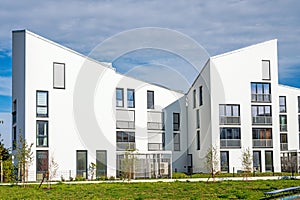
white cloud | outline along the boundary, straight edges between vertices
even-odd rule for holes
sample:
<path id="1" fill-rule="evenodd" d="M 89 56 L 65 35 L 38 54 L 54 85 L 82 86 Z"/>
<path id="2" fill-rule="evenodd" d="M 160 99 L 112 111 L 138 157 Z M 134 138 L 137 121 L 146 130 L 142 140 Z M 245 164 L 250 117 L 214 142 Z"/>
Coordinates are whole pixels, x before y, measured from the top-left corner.
<path id="1" fill-rule="evenodd" d="M 0 96 L 9 96 L 13 95 L 11 93 L 11 77 L 0 77 Z"/>

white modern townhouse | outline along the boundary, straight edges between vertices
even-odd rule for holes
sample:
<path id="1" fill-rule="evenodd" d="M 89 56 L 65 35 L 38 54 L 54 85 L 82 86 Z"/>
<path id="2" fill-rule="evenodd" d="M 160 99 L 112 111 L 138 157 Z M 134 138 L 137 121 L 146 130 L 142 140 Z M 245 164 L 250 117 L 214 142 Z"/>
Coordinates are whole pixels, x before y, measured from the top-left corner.
<path id="1" fill-rule="evenodd" d="M 13 67 L 12 102 L 12 135 L 13 149 L 21 134 L 28 143 L 33 143 L 34 160 L 29 170 L 29 180 L 39 180 L 47 169 L 52 158 L 57 162 L 59 167 L 56 179 L 80 176 L 87 178 L 91 178 L 88 168 L 91 162 L 96 164 L 96 176 L 120 177 L 129 151 L 133 151 L 134 157 L 133 178 L 147 178 L 170 177 L 173 171 L 192 173 L 207 172 L 204 164 L 207 151 L 212 146 L 216 148 L 220 159 L 219 170 L 223 172 L 230 172 L 242 170 L 241 160 L 244 149 L 250 149 L 253 155 L 253 170 L 264 172 L 298 170 L 299 166 L 299 123 L 300 115 L 299 102 L 300 90 L 278 84 L 277 41 L 273 40 L 210 58 L 189 90 L 186 94 L 120 74 L 109 63 L 99 62 L 26 30 L 13 31 L 12 63 Z"/>

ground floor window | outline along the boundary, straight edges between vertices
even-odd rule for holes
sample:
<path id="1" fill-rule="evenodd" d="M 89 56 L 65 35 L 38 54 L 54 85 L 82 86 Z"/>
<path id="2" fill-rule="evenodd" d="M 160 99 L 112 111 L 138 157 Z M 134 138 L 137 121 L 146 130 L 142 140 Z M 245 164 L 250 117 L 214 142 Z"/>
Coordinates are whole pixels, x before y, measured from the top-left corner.
<path id="1" fill-rule="evenodd" d="M 259 151 L 253 151 L 253 170 L 257 172 L 261 172 L 261 152 Z"/>
<path id="2" fill-rule="evenodd" d="M 100 177 L 102 176 L 106 177 L 107 175 L 107 151 L 105 150 L 97 150 L 96 153 L 96 177 Z"/>
<path id="3" fill-rule="evenodd" d="M 265 151 L 265 171 L 272 171 L 273 169 L 273 151 Z"/>
<path id="4" fill-rule="evenodd" d="M 44 175 L 47 171 L 48 173 L 48 150 L 37 150 L 36 153 L 36 174 L 37 178 L 35 179 L 40 180 L 44 179 L 43 178 L 43 173 Z"/>
<path id="5" fill-rule="evenodd" d="M 221 171 L 223 172 L 227 172 L 228 174 L 229 170 L 229 152 L 227 151 L 222 151 L 220 152 L 221 160 L 220 158 L 221 164 Z"/>
<path id="6" fill-rule="evenodd" d="M 76 153 L 76 175 L 80 177 L 87 178 L 87 150 L 77 150 Z"/>

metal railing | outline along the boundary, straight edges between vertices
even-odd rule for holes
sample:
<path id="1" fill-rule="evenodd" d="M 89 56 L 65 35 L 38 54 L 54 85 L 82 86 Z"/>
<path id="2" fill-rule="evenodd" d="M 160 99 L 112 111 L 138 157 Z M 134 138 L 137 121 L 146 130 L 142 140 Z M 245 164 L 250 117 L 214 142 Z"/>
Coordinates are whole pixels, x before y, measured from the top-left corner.
<path id="1" fill-rule="evenodd" d="M 164 130 L 165 126 L 164 128 L 164 123 L 158 122 L 148 122 L 147 125 L 147 129 L 150 130 Z"/>
<path id="2" fill-rule="evenodd" d="M 133 121 L 125 121 L 117 120 L 116 123 L 116 128 L 119 129 L 134 129 L 135 127 L 135 122 Z"/>
<path id="3" fill-rule="evenodd" d="M 281 151 L 285 151 L 288 150 L 288 143 L 280 143 L 280 149 Z"/>
<path id="4" fill-rule="evenodd" d="M 117 142 L 117 151 L 120 151 L 131 150 L 135 149 L 135 142 Z"/>
<path id="5" fill-rule="evenodd" d="M 240 116 L 220 116 L 220 124 L 223 125 L 228 125 L 226 124 L 231 125 L 239 125 L 240 123 Z"/>
<path id="6" fill-rule="evenodd" d="M 220 139 L 220 147 L 223 148 L 240 148 L 241 146 L 241 140 L 239 139 Z"/>
<path id="7" fill-rule="evenodd" d="M 163 148 L 163 144 L 161 143 L 148 143 L 148 150 L 150 151 L 154 151 L 165 150 Z"/>
<path id="8" fill-rule="evenodd" d="M 280 124 L 280 131 L 283 132 L 287 132 L 287 124 Z"/>
<path id="9" fill-rule="evenodd" d="M 271 139 L 253 139 L 253 147 L 256 148 L 261 148 L 259 147 L 264 148 L 269 147 L 273 147 L 273 140 Z"/>
<path id="10" fill-rule="evenodd" d="M 271 94 L 251 94 L 251 101 L 254 102 L 271 102 Z"/>
<path id="11" fill-rule="evenodd" d="M 259 125 L 263 124 L 264 125 L 272 125 L 272 116 L 256 116 L 252 117 L 252 124 Z"/>

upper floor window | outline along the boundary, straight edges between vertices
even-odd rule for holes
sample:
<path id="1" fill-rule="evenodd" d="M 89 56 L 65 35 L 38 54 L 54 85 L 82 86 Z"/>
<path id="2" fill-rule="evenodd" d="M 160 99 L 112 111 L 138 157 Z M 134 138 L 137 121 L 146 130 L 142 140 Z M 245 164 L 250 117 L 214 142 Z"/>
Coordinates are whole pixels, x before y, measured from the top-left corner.
<path id="1" fill-rule="evenodd" d="M 197 134 L 197 150 L 200 150 L 200 132 L 198 129 Z"/>
<path id="2" fill-rule="evenodd" d="M 119 107 L 124 107 L 124 93 L 123 88 L 117 88 L 116 91 L 116 106 Z"/>
<path id="3" fill-rule="evenodd" d="M 173 133 L 173 143 L 174 151 L 180 151 L 180 133 L 176 132 L 178 133 Z"/>
<path id="4" fill-rule="evenodd" d="M 270 83 L 251 83 L 251 101 L 254 102 L 271 102 L 271 88 Z"/>
<path id="5" fill-rule="evenodd" d="M 196 111 L 196 126 L 197 124 L 196 128 L 200 128 L 200 113 L 198 108 Z"/>
<path id="6" fill-rule="evenodd" d="M 287 132 L 287 115 L 280 115 L 279 117 L 280 127 L 280 131 L 283 132 Z"/>
<path id="7" fill-rule="evenodd" d="M 271 106 L 269 105 L 254 105 L 256 106 L 252 106 L 252 123 L 255 124 L 272 124 L 272 119 Z"/>
<path id="8" fill-rule="evenodd" d="M 196 89 L 194 89 L 193 92 L 193 108 L 196 108 Z"/>
<path id="9" fill-rule="evenodd" d="M 279 99 L 279 109 L 280 113 L 286 113 L 286 97 L 284 96 L 280 96 Z"/>
<path id="10" fill-rule="evenodd" d="M 14 100 L 12 106 L 12 124 L 15 124 L 17 121 L 17 100 Z"/>
<path id="11" fill-rule="evenodd" d="M 154 91 L 147 91 L 147 109 L 154 109 Z"/>
<path id="12" fill-rule="evenodd" d="M 199 106 L 203 105 L 203 93 L 202 86 L 200 86 L 199 89 Z"/>
<path id="13" fill-rule="evenodd" d="M 241 129 L 239 128 L 233 128 L 227 127 L 225 128 L 220 128 L 220 147 L 226 148 L 227 147 L 241 147 Z"/>
<path id="14" fill-rule="evenodd" d="M 135 93 L 134 89 L 127 89 L 127 107 L 130 108 L 134 108 L 135 106 Z"/>
<path id="15" fill-rule="evenodd" d="M 179 131 L 180 129 L 180 113 L 173 113 L 173 130 L 175 131 Z"/>
<path id="16" fill-rule="evenodd" d="M 48 117 L 48 91 L 37 91 L 36 94 L 37 101 L 36 104 L 37 107 L 36 108 L 37 117 Z"/>
<path id="17" fill-rule="evenodd" d="M 219 106 L 220 124 L 240 124 L 240 105 L 222 104 L 220 105 Z"/>
<path id="18" fill-rule="evenodd" d="M 271 78 L 270 64 L 270 60 L 262 60 L 262 79 L 265 80 L 270 80 Z"/>
<path id="19" fill-rule="evenodd" d="M 53 88 L 58 89 L 65 89 L 65 64 L 63 63 L 53 63 Z"/>
<path id="20" fill-rule="evenodd" d="M 47 147 L 48 145 L 48 121 L 37 121 L 36 124 L 36 130 L 37 134 L 36 138 L 37 142 L 36 140 L 36 146 L 39 147 Z"/>

